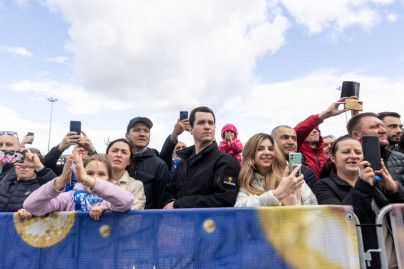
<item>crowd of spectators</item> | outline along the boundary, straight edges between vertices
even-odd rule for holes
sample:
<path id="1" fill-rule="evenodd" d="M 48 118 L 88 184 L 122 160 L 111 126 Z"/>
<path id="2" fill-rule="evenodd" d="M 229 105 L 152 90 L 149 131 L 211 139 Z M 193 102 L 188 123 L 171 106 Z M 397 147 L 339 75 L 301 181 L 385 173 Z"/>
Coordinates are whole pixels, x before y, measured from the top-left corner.
<path id="1" fill-rule="evenodd" d="M 361 223 L 374 224 L 376 214 L 386 204 L 404 202 L 404 141 L 400 116 L 397 112 L 378 113 L 351 111 L 352 116 L 346 126 L 347 135 L 337 138 L 331 135 L 322 137 L 319 126 L 325 120 L 349 111 L 343 107 L 347 97 L 335 101 L 325 110 L 317 114 L 308 116 L 295 126 L 281 125 L 274 128 L 271 132 L 254 134 L 244 145 L 238 138 L 237 128 L 232 124 L 226 124 L 221 130 L 221 140 L 218 145 L 215 139 L 216 119 L 213 111 L 205 106 L 194 108 L 187 119 L 178 120 L 165 141 L 160 152 L 148 147 L 153 123 L 148 117 L 135 117 L 129 121 L 126 132 L 123 137 L 108 143 L 106 154 L 99 155 L 93 146 L 90 138 L 84 133 L 68 132 L 59 144 L 54 147 L 43 157 L 37 149 L 27 147 L 34 137 L 26 137 L 20 141 L 17 133 L 12 131 L 0 131 L 0 153 L 19 150 L 25 153 L 24 163 L 13 163 L 3 157 L 0 161 L 0 212 L 18 212 L 22 218 L 41 216 L 53 211 L 88 211 L 93 220 L 99 220 L 104 210 L 120 212 L 128 210 L 215 207 L 251 207 L 332 204 L 352 206 Z M 381 156 L 381 169 L 375 171 L 368 161 L 364 159 L 361 141 L 364 136 L 375 136 L 379 140 Z M 375 225 L 361 227 L 366 249 L 377 248 Z M 396 266 L 397 261 L 394 255 L 394 245 L 388 223 L 385 223 L 386 243 L 390 267 Z M 301 153 L 302 163 L 292 168 L 288 164 L 290 153 Z M 184 131 L 193 135 L 194 145 L 188 146 L 177 139 Z M 75 149 L 64 165 L 57 164 L 59 158 L 71 145 Z M 378 268 L 380 263 L 377 253 L 372 255 L 371 267 Z"/>

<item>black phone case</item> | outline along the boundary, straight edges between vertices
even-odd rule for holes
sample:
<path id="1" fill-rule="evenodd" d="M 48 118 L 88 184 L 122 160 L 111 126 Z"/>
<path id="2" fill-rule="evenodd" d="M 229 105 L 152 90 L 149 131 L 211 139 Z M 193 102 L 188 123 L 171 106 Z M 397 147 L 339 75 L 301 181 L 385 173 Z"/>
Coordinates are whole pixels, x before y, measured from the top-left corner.
<path id="1" fill-rule="evenodd" d="M 75 132 L 79 135 L 81 135 L 81 122 L 79 121 L 70 121 L 70 131 L 74 131 Z"/>
<path id="2" fill-rule="evenodd" d="M 188 117 L 188 111 L 180 111 L 180 120 L 187 119 Z"/>
<path id="3" fill-rule="evenodd" d="M 341 98 L 346 97 L 357 96 L 359 99 L 359 95 L 360 83 L 351 81 L 344 81 L 342 85 L 341 94 Z"/>
<path id="4" fill-rule="evenodd" d="M 375 170 L 379 170 L 382 168 L 381 165 L 381 157 L 380 146 L 379 137 L 375 136 L 363 136 L 362 139 L 362 147 L 364 158 L 364 160 L 368 161 L 371 165 L 371 168 Z"/>

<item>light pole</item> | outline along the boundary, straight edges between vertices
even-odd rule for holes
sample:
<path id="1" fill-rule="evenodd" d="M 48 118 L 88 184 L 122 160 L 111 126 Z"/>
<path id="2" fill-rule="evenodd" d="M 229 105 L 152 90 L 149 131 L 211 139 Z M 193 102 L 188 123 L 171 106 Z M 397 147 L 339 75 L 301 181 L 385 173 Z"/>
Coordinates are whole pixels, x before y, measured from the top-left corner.
<path id="1" fill-rule="evenodd" d="M 51 102 L 51 107 L 50 122 L 49 134 L 48 145 L 48 153 L 50 149 L 50 143 L 51 131 L 52 119 L 53 107 L 53 103 L 59 100 L 55 98 L 47 98 L 48 101 Z"/>

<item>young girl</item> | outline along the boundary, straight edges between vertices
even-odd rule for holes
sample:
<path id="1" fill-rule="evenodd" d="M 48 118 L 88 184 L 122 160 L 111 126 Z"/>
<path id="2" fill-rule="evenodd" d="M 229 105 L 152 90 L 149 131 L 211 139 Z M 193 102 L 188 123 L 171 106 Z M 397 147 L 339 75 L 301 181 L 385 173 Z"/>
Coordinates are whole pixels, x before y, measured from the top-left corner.
<path id="1" fill-rule="evenodd" d="M 277 206 L 286 205 L 317 205 L 317 200 L 311 190 L 305 182 L 303 174 L 296 176 L 299 168 L 295 168 L 290 175 L 286 161 L 271 136 L 263 133 L 259 133 L 250 138 L 247 142 L 243 152 L 244 158 L 244 164 L 241 169 L 238 179 L 240 189 L 237 198 L 235 206 L 240 207 Z"/>
<path id="2" fill-rule="evenodd" d="M 222 128 L 221 133 L 223 141 L 220 142 L 218 148 L 222 151 L 227 153 L 233 156 L 238 162 L 241 167 L 243 164 L 243 160 L 241 156 L 241 153 L 243 149 L 243 145 L 239 139 L 237 139 L 238 133 L 236 127 L 232 124 L 227 124 Z"/>
<path id="3" fill-rule="evenodd" d="M 42 216 L 50 212 L 57 211 L 89 211 L 90 217 L 98 221 L 103 211 L 108 210 L 119 212 L 130 210 L 134 199 L 132 194 L 109 182 L 112 175 L 111 166 L 108 160 L 104 156 L 95 155 L 88 158 L 83 162 L 81 156 L 74 152 L 73 157 L 68 159 L 60 176 L 44 185 L 29 196 L 24 203 L 24 209 L 36 216 Z M 74 189 L 68 192 L 63 192 L 66 185 L 70 180 L 71 166 L 73 158 L 76 164 L 75 175 L 78 183 L 75 185 Z"/>

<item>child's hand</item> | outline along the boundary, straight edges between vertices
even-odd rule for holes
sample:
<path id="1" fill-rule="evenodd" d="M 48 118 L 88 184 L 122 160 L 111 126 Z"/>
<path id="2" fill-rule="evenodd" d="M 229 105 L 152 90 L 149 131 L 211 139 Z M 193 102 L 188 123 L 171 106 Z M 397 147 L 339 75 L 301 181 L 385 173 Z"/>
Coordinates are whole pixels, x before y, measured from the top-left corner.
<path id="1" fill-rule="evenodd" d="M 100 205 L 90 208 L 90 212 L 89 213 L 91 218 L 95 220 L 99 220 L 103 212 L 104 211 L 110 209 L 106 206 L 102 205 Z"/>
<path id="2" fill-rule="evenodd" d="M 81 155 L 80 155 L 76 152 L 73 153 L 73 158 L 75 162 L 75 169 L 74 173 L 77 181 L 81 183 L 86 186 L 90 187 L 90 189 L 93 189 L 95 184 L 95 179 L 87 175 L 87 173 L 83 165 L 83 161 Z"/>
<path id="3" fill-rule="evenodd" d="M 22 219 L 25 219 L 30 220 L 32 218 L 32 214 L 25 209 L 21 208 L 23 209 L 18 210 L 18 212 L 17 212 Z"/>
<path id="4" fill-rule="evenodd" d="M 56 179 L 54 183 L 54 188 L 60 191 L 64 190 L 65 186 L 69 183 L 71 179 L 72 165 L 72 158 L 70 157 L 66 157 L 66 162 L 63 168 L 62 174 L 58 177 Z"/>

